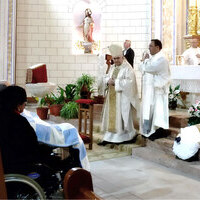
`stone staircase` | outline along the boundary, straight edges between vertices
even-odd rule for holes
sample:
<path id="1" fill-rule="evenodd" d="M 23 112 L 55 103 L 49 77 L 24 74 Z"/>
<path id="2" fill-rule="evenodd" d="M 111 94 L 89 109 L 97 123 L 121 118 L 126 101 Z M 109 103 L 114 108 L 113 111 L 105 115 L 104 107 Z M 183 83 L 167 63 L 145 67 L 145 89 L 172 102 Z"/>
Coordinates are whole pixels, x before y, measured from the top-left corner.
<path id="1" fill-rule="evenodd" d="M 169 135 L 168 137 L 164 138 L 157 139 L 153 141 L 146 139 L 146 145 L 145 147 L 133 148 L 132 151 L 132 157 L 140 157 L 144 159 L 152 161 L 165 166 L 168 167 L 176 169 L 181 172 L 185 173 L 189 176 L 193 177 L 200 178 L 200 161 L 197 161 L 189 162 L 178 159 L 177 159 L 172 150 L 173 145 L 175 137 L 176 137 L 180 130 L 180 128 L 183 128 L 187 126 L 188 122 L 188 117 L 187 110 L 179 110 L 171 112 L 170 111 L 169 124 L 170 122 L 170 127 L 168 131 Z"/>

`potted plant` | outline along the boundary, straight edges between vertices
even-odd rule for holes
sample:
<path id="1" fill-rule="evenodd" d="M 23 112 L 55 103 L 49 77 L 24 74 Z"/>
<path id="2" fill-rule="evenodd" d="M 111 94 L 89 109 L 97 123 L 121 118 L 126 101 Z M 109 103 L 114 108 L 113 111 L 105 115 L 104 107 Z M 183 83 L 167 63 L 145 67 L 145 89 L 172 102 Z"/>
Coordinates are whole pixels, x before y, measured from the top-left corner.
<path id="1" fill-rule="evenodd" d="M 177 100 L 180 99 L 181 99 L 180 91 L 179 88 L 180 90 L 180 85 L 178 85 L 173 89 L 171 85 L 170 84 L 169 91 L 169 109 L 172 110 L 176 110 L 177 104 Z"/>
<path id="2" fill-rule="evenodd" d="M 196 103 L 192 105 L 191 106 L 188 111 L 188 112 L 190 115 L 188 122 L 188 123 L 191 127 L 191 125 L 199 124 L 200 122 L 200 101 L 196 101 Z"/>
<path id="3" fill-rule="evenodd" d="M 77 84 L 76 91 L 76 95 L 78 95 L 81 97 L 79 98 L 86 99 L 90 98 L 90 96 L 93 90 L 93 85 L 95 81 L 95 78 L 87 74 L 82 74 L 82 76 L 78 78 L 77 82 L 75 83 Z"/>
<path id="4" fill-rule="evenodd" d="M 57 92 L 58 90 L 58 94 L 55 95 L 54 93 L 51 93 L 52 103 L 50 106 L 50 114 L 55 115 L 53 116 L 58 116 L 60 115 L 60 111 L 62 108 L 65 102 L 64 90 L 60 87 L 58 87 Z"/>
<path id="5" fill-rule="evenodd" d="M 75 102 L 71 101 L 65 104 L 64 105 L 61 110 L 60 112 L 60 116 L 64 118 L 65 119 L 77 118 L 78 116 L 78 104 Z"/>
<path id="6" fill-rule="evenodd" d="M 46 96 L 42 98 L 41 98 L 39 103 L 39 107 L 36 108 L 37 114 L 38 115 L 40 119 L 44 120 L 48 118 L 48 106 L 45 105 L 47 105 L 45 97 L 46 97 Z"/>
<path id="7" fill-rule="evenodd" d="M 64 91 L 65 93 L 66 98 L 65 101 L 66 103 L 70 101 L 74 100 L 74 98 L 76 94 L 76 86 L 77 88 L 76 84 L 67 84 Z"/>

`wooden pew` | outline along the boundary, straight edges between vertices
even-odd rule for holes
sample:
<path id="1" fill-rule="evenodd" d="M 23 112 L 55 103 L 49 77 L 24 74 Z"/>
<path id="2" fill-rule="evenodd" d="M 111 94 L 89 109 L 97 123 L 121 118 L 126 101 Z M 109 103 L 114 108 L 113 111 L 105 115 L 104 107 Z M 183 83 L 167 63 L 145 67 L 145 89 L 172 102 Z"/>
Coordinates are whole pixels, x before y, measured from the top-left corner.
<path id="1" fill-rule="evenodd" d="M 0 199 L 7 199 L 7 195 L 5 183 L 4 178 L 4 173 L 2 160 L 1 153 L 1 149 L 0 151 Z"/>
<path id="2" fill-rule="evenodd" d="M 103 198 L 101 198 L 93 192 L 93 187 L 92 178 L 90 172 L 80 168 L 73 168 L 69 170 L 65 176 L 64 181 L 64 195 L 65 199 L 91 199 L 100 200 Z"/>

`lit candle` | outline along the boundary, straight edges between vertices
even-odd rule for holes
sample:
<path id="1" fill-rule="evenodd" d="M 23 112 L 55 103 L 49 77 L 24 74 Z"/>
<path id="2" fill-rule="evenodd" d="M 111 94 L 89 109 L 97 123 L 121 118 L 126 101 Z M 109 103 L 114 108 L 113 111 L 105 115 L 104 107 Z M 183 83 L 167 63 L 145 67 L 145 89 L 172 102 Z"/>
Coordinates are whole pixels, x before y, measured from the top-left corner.
<path id="1" fill-rule="evenodd" d="M 197 4 L 197 0 L 189 0 L 189 7 L 195 6 L 196 8 Z"/>

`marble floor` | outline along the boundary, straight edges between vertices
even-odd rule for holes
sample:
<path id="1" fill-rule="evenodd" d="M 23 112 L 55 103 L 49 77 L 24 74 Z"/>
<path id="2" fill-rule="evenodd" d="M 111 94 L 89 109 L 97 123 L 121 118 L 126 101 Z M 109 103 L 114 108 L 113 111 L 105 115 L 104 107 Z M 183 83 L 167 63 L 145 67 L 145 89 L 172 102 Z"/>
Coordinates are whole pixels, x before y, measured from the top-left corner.
<path id="1" fill-rule="evenodd" d="M 130 199 L 156 199 L 158 200 L 163 199 L 167 199 L 171 200 L 180 199 L 184 200 L 187 199 L 191 200 L 194 199 L 200 199 L 199 193 L 200 189 L 200 180 L 192 178 L 175 170 L 168 168 L 162 166 L 152 162 L 147 161 L 137 157 L 133 158 L 129 157 L 124 157 L 100 161 L 91 162 L 91 170 L 94 188 L 95 193 L 104 199 L 119 199 L 123 200 Z"/>

